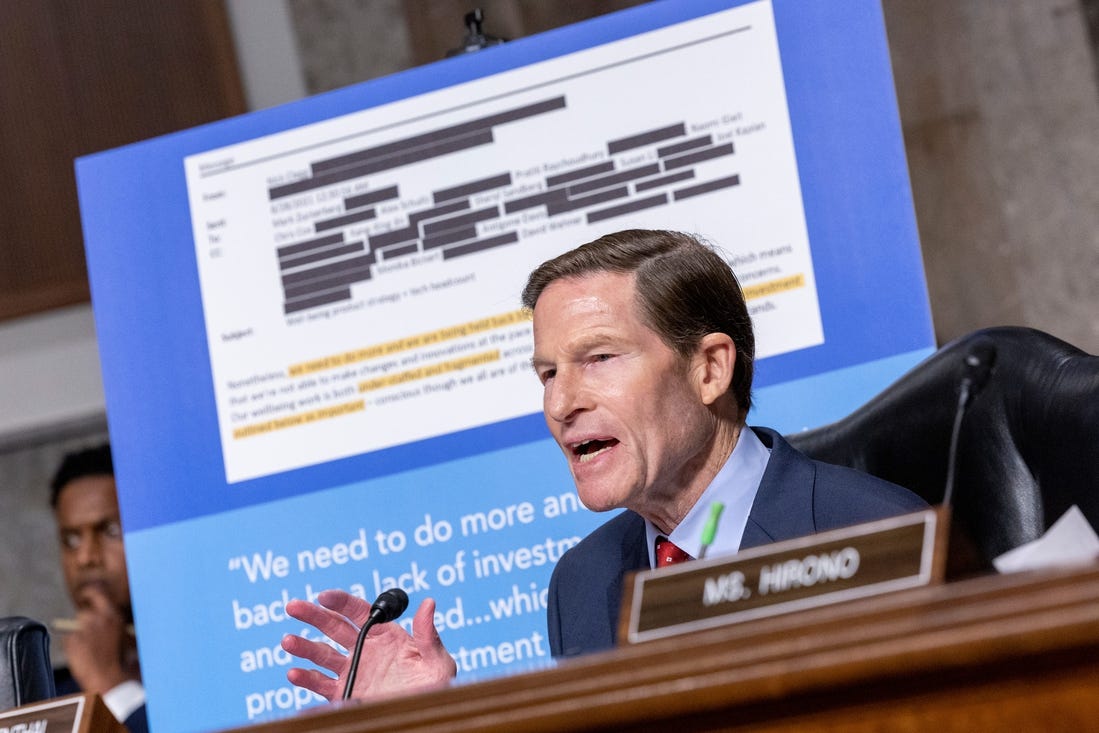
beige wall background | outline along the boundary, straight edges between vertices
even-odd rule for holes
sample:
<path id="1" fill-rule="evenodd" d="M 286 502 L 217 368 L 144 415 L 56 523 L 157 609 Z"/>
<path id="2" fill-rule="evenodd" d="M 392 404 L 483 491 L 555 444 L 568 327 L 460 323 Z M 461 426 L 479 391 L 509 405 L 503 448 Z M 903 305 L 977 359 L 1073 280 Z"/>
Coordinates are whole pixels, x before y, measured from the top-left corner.
<path id="1" fill-rule="evenodd" d="M 1007 324 L 1031 326 L 1046 331 L 1096 354 L 1099 349 L 1099 109 L 1093 39 L 1089 37 L 1087 10 L 1097 4 L 1067 0 L 885 0 L 884 8 L 937 337 L 942 342 L 984 326 Z"/>
<path id="2" fill-rule="evenodd" d="M 942 343 L 981 327 L 1009 324 L 1036 327 L 1099 354 L 1099 87 L 1096 82 L 1095 29 L 1099 29 L 1099 0 L 883 0 L 937 338 Z M 3 324 L 0 335 L 0 515 L 7 525 L 0 537 L 0 615 L 24 614 L 47 620 L 70 612 L 62 587 L 45 484 L 65 449 L 91 444 L 106 434 L 91 312 L 78 310 Z M 228 0 L 246 94 L 253 110 L 434 61 L 463 42 L 463 15 L 477 3 L 454 0 Z M 488 33 L 513 39 L 639 3 L 631 0 L 482 0 Z M 42 376 L 60 368 L 80 373 L 67 383 L 87 384 L 81 395 L 64 394 L 64 404 L 26 403 Z"/>

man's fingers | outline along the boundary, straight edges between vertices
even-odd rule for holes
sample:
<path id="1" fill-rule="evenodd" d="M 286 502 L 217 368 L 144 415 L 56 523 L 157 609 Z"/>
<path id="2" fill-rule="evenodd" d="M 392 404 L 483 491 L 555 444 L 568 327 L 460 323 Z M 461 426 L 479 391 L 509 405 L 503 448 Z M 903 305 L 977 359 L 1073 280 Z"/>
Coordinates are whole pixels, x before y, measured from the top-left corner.
<path id="1" fill-rule="evenodd" d="M 375 699 L 448 685 L 456 673 L 456 664 L 443 645 L 434 626 L 435 605 L 434 599 L 424 599 L 412 620 L 413 633 L 411 637 L 399 624 L 386 623 L 373 626 L 365 642 L 356 679 L 355 696 L 364 699 Z M 286 610 L 290 616 L 313 626 L 349 651 L 354 648 L 360 625 L 368 619 L 371 605 L 362 599 L 342 591 L 328 590 L 320 592 L 314 604 L 296 600 L 287 603 Z M 342 680 L 348 675 L 349 658 L 326 643 L 294 635 L 285 635 L 282 640 L 282 648 L 292 655 L 316 664 L 320 670 L 295 668 L 288 671 L 287 678 L 290 682 L 331 700 L 342 698 Z M 320 671 L 327 670 L 337 675 L 335 680 Z"/>
<path id="2" fill-rule="evenodd" d="M 84 641 L 75 634 L 65 634 L 61 639 L 62 648 L 65 650 L 66 657 L 70 660 L 70 666 L 72 661 L 86 645 Z"/>
<path id="3" fill-rule="evenodd" d="M 125 621 L 103 589 L 91 583 L 81 588 L 77 598 L 77 610 L 75 615 L 76 627 L 73 633 L 67 635 L 68 641 L 93 646 L 102 651 L 112 648 L 119 643 L 124 633 Z"/>
<path id="4" fill-rule="evenodd" d="M 428 597 L 420 604 L 412 621 L 413 639 L 418 652 L 428 662 L 434 661 L 444 667 L 449 678 L 454 676 L 457 670 L 456 664 L 439 637 L 434 621 L 434 617 L 436 605 L 434 599 Z"/>
<path id="5" fill-rule="evenodd" d="M 332 611 L 313 603 L 295 599 L 286 604 L 286 613 L 296 619 L 312 626 L 329 638 L 344 647 L 349 649 L 354 645 L 358 632 L 358 628 L 348 621 L 342 614 Z"/>
<path id="6" fill-rule="evenodd" d="M 320 592 L 316 598 L 320 605 L 336 613 L 349 619 L 361 627 L 369 617 L 371 604 L 360 598 L 338 589 L 331 589 Z"/>
<path id="7" fill-rule="evenodd" d="M 79 611 L 87 611 L 106 616 L 119 616 L 118 612 L 105 589 L 99 583 L 87 583 L 79 587 L 75 600 Z"/>
<path id="8" fill-rule="evenodd" d="M 342 697 L 342 688 L 339 680 L 331 678 L 316 670 L 310 670 L 299 668 L 291 668 L 287 673 L 287 679 L 292 684 L 309 690 L 332 702 Z"/>
<path id="9" fill-rule="evenodd" d="M 325 643 L 308 640 L 300 636 L 287 634 L 281 641 L 282 648 L 293 656 L 305 659 L 338 675 L 346 663 L 347 657 Z"/>
<path id="10" fill-rule="evenodd" d="M 417 647 L 423 651 L 424 646 L 442 646 L 434 622 L 434 616 L 436 605 L 433 598 L 426 598 L 417 609 L 412 621 L 413 637 L 417 642 Z"/>

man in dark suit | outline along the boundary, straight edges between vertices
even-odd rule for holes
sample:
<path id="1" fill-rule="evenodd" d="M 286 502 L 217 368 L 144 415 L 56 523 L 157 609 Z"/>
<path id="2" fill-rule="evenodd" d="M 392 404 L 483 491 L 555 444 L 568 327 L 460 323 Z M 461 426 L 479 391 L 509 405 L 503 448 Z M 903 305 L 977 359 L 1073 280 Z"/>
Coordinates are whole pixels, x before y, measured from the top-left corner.
<path id="1" fill-rule="evenodd" d="M 627 572 L 655 566 L 656 541 L 670 540 L 688 556 L 699 556 L 703 524 L 714 501 L 725 506 L 711 554 L 715 555 L 925 507 L 924 501 L 905 490 L 852 470 L 813 462 L 793 449 L 773 430 L 747 428 L 754 360 L 754 334 L 743 293 L 729 266 L 714 252 L 686 234 L 666 232 L 628 231 L 608 235 L 543 264 L 531 276 L 523 295 L 523 303 L 534 310 L 535 328 L 534 366 L 545 388 L 544 411 L 550 429 L 566 456 L 582 502 L 594 511 L 628 508 L 566 553 L 556 567 L 549 590 L 548 619 L 550 646 L 554 656 L 575 655 L 614 646 L 623 578 Z"/>
<path id="2" fill-rule="evenodd" d="M 544 389 L 543 408 L 548 427 L 565 455 L 581 501 L 593 511 L 626 510 L 567 552 L 556 566 L 548 595 L 549 638 L 554 656 L 575 655 L 613 646 L 623 577 L 629 571 L 657 565 L 657 545 L 670 542 L 685 556 L 699 556 L 703 524 L 713 502 L 725 505 L 711 556 L 732 553 L 746 547 L 919 509 L 925 502 L 904 489 L 846 469 L 817 463 L 796 452 L 773 430 L 746 427 L 753 373 L 754 335 L 743 293 L 727 262 L 692 236 L 674 232 L 632 230 L 607 235 L 544 263 L 529 276 L 522 303 L 534 313 L 534 367 Z M 414 619 L 412 637 L 393 624 L 372 637 L 373 653 L 366 676 L 360 665 L 354 696 L 373 697 L 446 684 L 455 669 L 432 625 L 433 603 L 424 601 Z M 345 647 L 354 644 L 355 624 L 365 620 L 370 604 L 341 592 L 325 592 L 318 605 L 292 602 L 287 613 L 311 624 Z M 288 635 L 283 647 L 340 675 L 336 681 L 317 671 L 291 670 L 289 680 L 335 700 L 346 676 L 346 658 L 326 645 Z"/>
<path id="3" fill-rule="evenodd" d="M 58 695 L 86 692 L 98 693 L 115 716 L 124 722 L 130 733 L 145 733 L 147 729 L 144 689 L 142 685 L 135 638 L 133 634 L 131 603 L 110 445 L 102 445 L 65 456 L 51 483 L 51 502 L 58 528 L 64 577 L 76 612 L 75 622 L 61 639 L 69 667 L 55 670 L 55 683 Z"/>
<path id="4" fill-rule="evenodd" d="M 921 499 L 901 488 L 847 468 L 812 461 L 791 447 L 780 435 L 766 428 L 754 427 L 750 429 L 771 453 L 748 518 L 739 550 L 923 508 L 927 506 Z M 550 648 L 555 657 L 572 656 L 612 647 L 615 643 L 624 576 L 630 571 L 653 568 L 644 517 L 628 510 L 605 524 L 564 555 L 558 563 L 552 576 L 547 611 Z"/>

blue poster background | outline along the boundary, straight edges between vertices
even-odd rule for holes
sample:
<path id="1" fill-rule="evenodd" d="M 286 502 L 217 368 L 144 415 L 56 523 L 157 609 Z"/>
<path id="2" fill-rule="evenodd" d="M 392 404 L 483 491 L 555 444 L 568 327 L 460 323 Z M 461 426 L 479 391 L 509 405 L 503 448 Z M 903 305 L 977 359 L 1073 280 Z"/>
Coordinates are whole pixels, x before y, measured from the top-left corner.
<path id="1" fill-rule="evenodd" d="M 204 730 L 267 719 L 315 702 L 285 683 L 286 662 L 275 650 L 282 634 L 303 629 L 280 617 L 280 601 L 326 587 L 362 587 L 368 597 L 375 593 L 375 577 L 406 578 L 415 588 L 413 604 L 430 593 L 444 613 L 443 638 L 452 652 L 480 650 L 461 678 L 521 671 L 549 663 L 544 653 L 529 659 L 525 647 L 498 645 L 544 634 L 544 616 L 537 602 L 551 571 L 549 547 L 582 536 L 607 518 L 579 510 L 548 517 L 545 511 L 573 488 L 540 414 L 234 484 L 225 482 L 183 163 L 186 156 L 390 102 L 740 5 L 735 0 L 679 0 L 655 3 L 304 100 L 83 158 L 76 167 L 91 283 L 150 716 L 156 733 Z M 842 417 L 932 351 L 934 342 L 882 17 L 878 0 L 774 0 L 773 6 L 825 336 L 824 344 L 760 361 L 757 367 L 757 404 L 749 421 L 789 432 Z M 513 508 L 512 524 L 469 536 L 460 534 L 463 515 Z M 414 536 L 426 518 L 451 524 L 452 536 L 421 545 Z M 509 569 L 481 578 L 469 576 L 485 556 L 509 558 Z M 345 560 L 304 572 L 298 564 L 324 547 Z M 442 567 L 454 567 L 461 550 L 467 577 L 447 587 L 438 580 Z M 383 555 L 377 535 L 395 532 L 405 535 L 406 548 Z M 520 519 L 522 502 L 531 504 L 530 522 Z M 481 667 L 491 646 L 498 664 Z"/>

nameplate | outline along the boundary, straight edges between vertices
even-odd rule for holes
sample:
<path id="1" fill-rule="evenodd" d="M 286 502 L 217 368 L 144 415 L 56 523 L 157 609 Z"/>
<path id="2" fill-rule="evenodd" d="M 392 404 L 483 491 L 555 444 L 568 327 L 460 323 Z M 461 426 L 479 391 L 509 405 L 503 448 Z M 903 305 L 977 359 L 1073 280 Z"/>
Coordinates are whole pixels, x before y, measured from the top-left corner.
<path id="1" fill-rule="evenodd" d="M 619 636 L 623 643 L 638 643 L 675 635 L 940 582 L 944 578 L 948 514 L 940 507 L 749 549 L 730 557 L 700 560 L 634 574 L 626 582 Z"/>
<path id="2" fill-rule="evenodd" d="M 98 695 L 80 694 L 25 705 L 0 713 L 0 733 L 126 733 L 124 729 L 107 709 Z"/>

